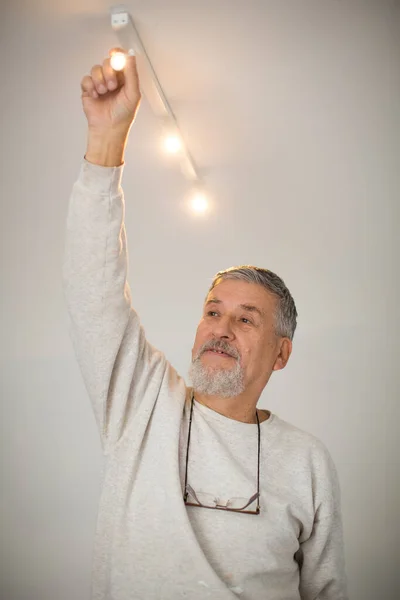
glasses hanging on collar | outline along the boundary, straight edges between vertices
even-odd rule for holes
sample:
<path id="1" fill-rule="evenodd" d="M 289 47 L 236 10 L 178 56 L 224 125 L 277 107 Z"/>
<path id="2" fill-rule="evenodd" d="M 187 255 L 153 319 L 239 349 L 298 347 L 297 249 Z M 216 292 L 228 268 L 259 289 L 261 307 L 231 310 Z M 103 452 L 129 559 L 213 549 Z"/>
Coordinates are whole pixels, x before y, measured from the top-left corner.
<path id="1" fill-rule="evenodd" d="M 258 429 L 258 454 L 257 477 L 257 492 L 249 499 L 241 497 L 230 498 L 226 500 L 214 495 L 201 492 L 196 492 L 187 482 L 190 438 L 194 400 L 194 395 L 192 394 L 186 455 L 184 499 L 185 505 L 204 508 L 229 511 L 232 512 L 257 515 L 260 514 L 260 509 L 259 500 L 260 496 L 259 485 L 260 459 L 260 425 L 257 410 L 256 414 Z M 256 508 L 252 510 L 245 510 L 255 502 L 257 500 Z"/>

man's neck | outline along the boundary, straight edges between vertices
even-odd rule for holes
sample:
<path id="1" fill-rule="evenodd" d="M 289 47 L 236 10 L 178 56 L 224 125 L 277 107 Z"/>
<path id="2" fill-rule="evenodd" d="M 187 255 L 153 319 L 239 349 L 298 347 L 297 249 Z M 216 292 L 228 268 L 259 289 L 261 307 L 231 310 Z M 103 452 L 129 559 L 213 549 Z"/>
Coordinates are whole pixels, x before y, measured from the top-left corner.
<path id="1" fill-rule="evenodd" d="M 252 398 L 241 395 L 231 398 L 226 398 L 201 394 L 197 392 L 194 392 L 194 397 L 196 401 L 224 416 L 231 419 L 246 423 L 257 423 L 256 414 L 256 405 L 259 398 Z M 260 423 L 266 420 L 270 417 L 270 412 L 258 410 L 258 416 Z"/>

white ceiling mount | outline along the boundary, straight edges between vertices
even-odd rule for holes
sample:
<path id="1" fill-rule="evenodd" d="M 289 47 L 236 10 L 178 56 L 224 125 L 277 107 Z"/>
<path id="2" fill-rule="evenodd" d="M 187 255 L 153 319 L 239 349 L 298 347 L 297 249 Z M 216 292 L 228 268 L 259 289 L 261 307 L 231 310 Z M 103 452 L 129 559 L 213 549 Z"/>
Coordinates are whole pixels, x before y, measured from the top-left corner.
<path id="1" fill-rule="evenodd" d="M 162 120 L 164 126 L 169 122 L 171 129 L 177 131 L 182 141 L 182 150 L 180 151 L 181 167 L 183 173 L 188 180 L 196 182 L 200 182 L 200 177 L 197 168 L 191 155 L 187 148 L 179 128 L 176 117 L 168 101 L 155 71 L 142 42 L 131 15 L 123 5 L 119 5 L 111 8 L 111 25 L 117 36 L 120 45 L 125 51 L 134 50 L 136 58 L 141 90 L 146 97 L 155 115 Z"/>
<path id="2" fill-rule="evenodd" d="M 123 28 L 126 24 L 127 26 L 129 21 L 128 13 L 124 10 L 121 11 L 123 12 L 112 12 L 112 25 L 113 29 L 118 30 L 119 28 Z M 114 10 L 113 8 L 112 11 Z"/>

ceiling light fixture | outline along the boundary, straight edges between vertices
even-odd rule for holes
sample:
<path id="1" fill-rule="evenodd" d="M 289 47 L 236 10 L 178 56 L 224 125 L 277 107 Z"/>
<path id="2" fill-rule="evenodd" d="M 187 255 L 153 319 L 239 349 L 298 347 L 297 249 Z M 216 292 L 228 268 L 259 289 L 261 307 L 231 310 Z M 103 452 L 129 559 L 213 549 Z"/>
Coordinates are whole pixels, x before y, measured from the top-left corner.
<path id="1" fill-rule="evenodd" d="M 111 16 L 111 25 L 118 38 L 121 48 L 128 49 L 126 54 L 135 54 L 139 74 L 141 91 L 143 92 L 156 116 L 162 119 L 164 126 L 176 133 L 167 136 L 164 147 L 171 153 L 179 154 L 179 159 L 182 171 L 186 178 L 197 185 L 202 183 L 197 168 L 189 151 L 185 145 L 178 126 L 177 120 L 166 97 L 130 14 L 125 7 L 118 6 L 110 8 Z M 115 52 L 111 58 L 113 69 L 121 70 L 125 64 L 120 52 Z M 119 68 L 115 69 L 114 64 Z"/>

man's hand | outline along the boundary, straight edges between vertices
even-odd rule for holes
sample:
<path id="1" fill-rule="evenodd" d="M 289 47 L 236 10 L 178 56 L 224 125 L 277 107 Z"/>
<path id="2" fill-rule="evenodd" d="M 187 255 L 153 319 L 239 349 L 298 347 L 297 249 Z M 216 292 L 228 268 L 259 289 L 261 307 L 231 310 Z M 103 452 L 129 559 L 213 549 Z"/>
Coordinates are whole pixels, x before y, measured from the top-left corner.
<path id="1" fill-rule="evenodd" d="M 111 67 L 110 58 L 105 59 L 102 66 L 97 64 L 92 68 L 90 76 L 86 76 L 81 80 L 82 100 L 83 107 L 88 123 L 89 131 L 87 152 L 85 157 L 89 162 L 105 166 L 119 166 L 123 161 L 123 155 L 130 128 L 134 120 L 140 104 L 141 97 L 135 57 L 127 56 L 126 66 L 123 71 L 116 71 Z M 110 55 L 115 51 L 124 51 L 120 49 L 114 49 L 110 51 Z"/>

